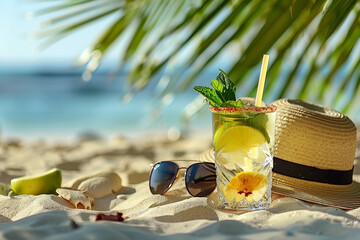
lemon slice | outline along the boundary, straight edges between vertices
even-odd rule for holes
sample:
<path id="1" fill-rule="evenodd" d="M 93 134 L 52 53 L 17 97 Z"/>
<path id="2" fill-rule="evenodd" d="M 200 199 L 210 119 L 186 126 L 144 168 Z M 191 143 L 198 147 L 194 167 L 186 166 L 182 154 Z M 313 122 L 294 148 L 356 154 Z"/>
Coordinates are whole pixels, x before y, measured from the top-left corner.
<path id="1" fill-rule="evenodd" d="M 227 128 L 226 124 L 220 128 L 224 128 L 217 130 L 214 136 L 214 147 L 216 151 L 221 151 L 225 153 L 234 152 L 240 150 L 246 153 L 250 152 L 251 148 L 257 147 L 267 142 L 265 136 L 258 130 L 254 128 L 247 126 L 241 125 L 243 126 L 235 126 Z"/>

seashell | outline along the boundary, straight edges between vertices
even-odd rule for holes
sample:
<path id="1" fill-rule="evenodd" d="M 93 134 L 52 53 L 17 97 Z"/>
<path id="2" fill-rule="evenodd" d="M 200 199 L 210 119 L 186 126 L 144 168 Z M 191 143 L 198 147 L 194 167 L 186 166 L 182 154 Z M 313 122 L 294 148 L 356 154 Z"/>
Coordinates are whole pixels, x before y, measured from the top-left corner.
<path id="1" fill-rule="evenodd" d="M 117 173 L 108 171 L 106 172 L 100 172 L 90 175 L 76 179 L 73 182 L 70 186 L 71 189 L 75 189 L 83 191 L 86 191 L 86 195 L 95 198 L 101 198 L 106 196 L 112 193 L 116 193 L 121 189 L 122 185 L 121 179 Z"/>
<path id="2" fill-rule="evenodd" d="M 94 204 L 94 200 L 91 196 L 87 196 L 86 191 L 82 191 L 69 189 L 61 188 L 57 188 L 56 191 L 59 195 L 60 197 L 74 205 L 74 207 L 78 209 L 79 208 L 87 209 L 91 210 L 91 205 Z"/>

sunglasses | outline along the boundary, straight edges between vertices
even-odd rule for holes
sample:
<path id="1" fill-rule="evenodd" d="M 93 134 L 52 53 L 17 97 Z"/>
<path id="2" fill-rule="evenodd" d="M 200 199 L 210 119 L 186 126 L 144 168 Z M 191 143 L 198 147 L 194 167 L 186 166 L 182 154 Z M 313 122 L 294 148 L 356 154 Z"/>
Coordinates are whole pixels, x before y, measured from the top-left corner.
<path id="1" fill-rule="evenodd" d="M 200 162 L 193 164 L 188 167 L 180 167 L 176 162 L 189 162 L 189 160 L 176 160 L 172 161 L 162 161 L 155 164 L 152 168 L 149 179 L 149 184 L 150 190 L 152 194 L 165 194 L 171 187 L 178 178 L 180 169 L 186 169 L 185 176 L 185 183 L 187 190 L 192 196 L 197 197 L 202 197 L 207 196 L 213 192 L 216 187 L 216 179 L 215 164 L 210 162 Z"/>

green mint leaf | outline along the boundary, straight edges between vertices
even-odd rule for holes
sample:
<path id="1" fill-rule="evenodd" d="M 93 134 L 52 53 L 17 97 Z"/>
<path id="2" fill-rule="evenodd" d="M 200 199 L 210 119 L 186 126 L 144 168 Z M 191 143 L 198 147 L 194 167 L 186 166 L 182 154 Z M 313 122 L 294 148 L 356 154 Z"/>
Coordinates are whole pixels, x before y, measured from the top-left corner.
<path id="1" fill-rule="evenodd" d="M 224 72 L 219 68 L 220 72 L 216 78 L 216 79 L 212 80 L 210 84 L 213 88 L 213 89 L 207 87 L 197 86 L 193 89 L 198 92 L 204 96 L 210 105 L 217 107 L 242 107 L 243 105 L 240 100 L 236 101 L 236 97 L 235 92 L 236 92 L 236 88 L 234 84 Z"/>
<path id="2" fill-rule="evenodd" d="M 225 88 L 225 85 L 221 82 L 218 80 L 214 79 L 213 81 L 212 79 L 211 85 L 214 89 L 220 92 L 223 92 Z"/>
<path id="3" fill-rule="evenodd" d="M 196 91 L 203 95 L 207 100 L 211 106 L 212 105 L 214 107 L 220 107 L 223 102 L 221 98 L 218 95 L 216 91 L 216 90 L 207 87 L 199 86 L 195 86 L 194 89 Z"/>
<path id="4" fill-rule="evenodd" d="M 221 82 L 217 80 L 213 80 L 210 84 L 211 84 L 211 86 L 215 89 L 216 93 L 222 101 L 223 102 L 225 102 L 227 100 L 225 95 L 224 92 L 226 91 L 225 86 L 225 85 L 221 83 Z"/>
<path id="5" fill-rule="evenodd" d="M 226 89 L 222 94 L 222 95 L 226 101 L 236 101 L 236 99 L 235 92 L 234 92 L 231 90 Z"/>
<path id="6" fill-rule="evenodd" d="M 225 88 L 231 90 L 235 93 L 236 89 L 235 85 L 234 84 L 229 78 L 223 70 L 219 69 L 220 72 L 216 78 L 218 80 L 225 85 Z"/>
<path id="7" fill-rule="evenodd" d="M 232 101 L 227 101 L 221 104 L 221 107 L 243 107 L 243 104 L 241 100 L 234 101 L 230 100 Z"/>
<path id="8" fill-rule="evenodd" d="M 211 85 L 218 93 L 219 97 L 225 102 L 226 101 L 233 100 L 235 101 L 236 99 L 235 92 L 231 89 L 226 88 L 226 87 L 223 83 L 216 79 L 214 79 L 213 81 L 212 79 Z"/>
<path id="9" fill-rule="evenodd" d="M 220 72 L 218 76 L 217 76 L 216 80 L 213 80 L 213 82 L 216 81 L 218 82 L 218 85 L 222 85 L 223 86 L 221 90 L 221 95 L 224 101 L 236 101 L 236 97 L 235 94 L 236 88 L 234 84 L 233 83 L 224 72 L 220 69 L 219 68 Z M 212 86 L 215 88 L 213 85 Z"/>

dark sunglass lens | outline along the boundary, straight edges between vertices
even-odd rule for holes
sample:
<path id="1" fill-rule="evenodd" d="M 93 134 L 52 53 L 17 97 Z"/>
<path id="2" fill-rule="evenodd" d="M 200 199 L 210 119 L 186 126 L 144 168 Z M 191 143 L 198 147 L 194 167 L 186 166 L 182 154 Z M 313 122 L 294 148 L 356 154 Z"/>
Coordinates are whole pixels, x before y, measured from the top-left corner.
<path id="1" fill-rule="evenodd" d="M 172 162 L 160 162 L 155 165 L 152 170 L 149 181 L 150 191 L 154 194 L 163 194 L 170 188 L 176 177 L 178 170 L 178 165 Z"/>
<path id="2" fill-rule="evenodd" d="M 189 192 L 192 196 L 199 197 L 207 196 L 213 192 L 216 186 L 216 181 L 215 164 L 211 163 L 200 163 L 192 165 L 187 169 L 185 178 L 186 186 Z"/>

